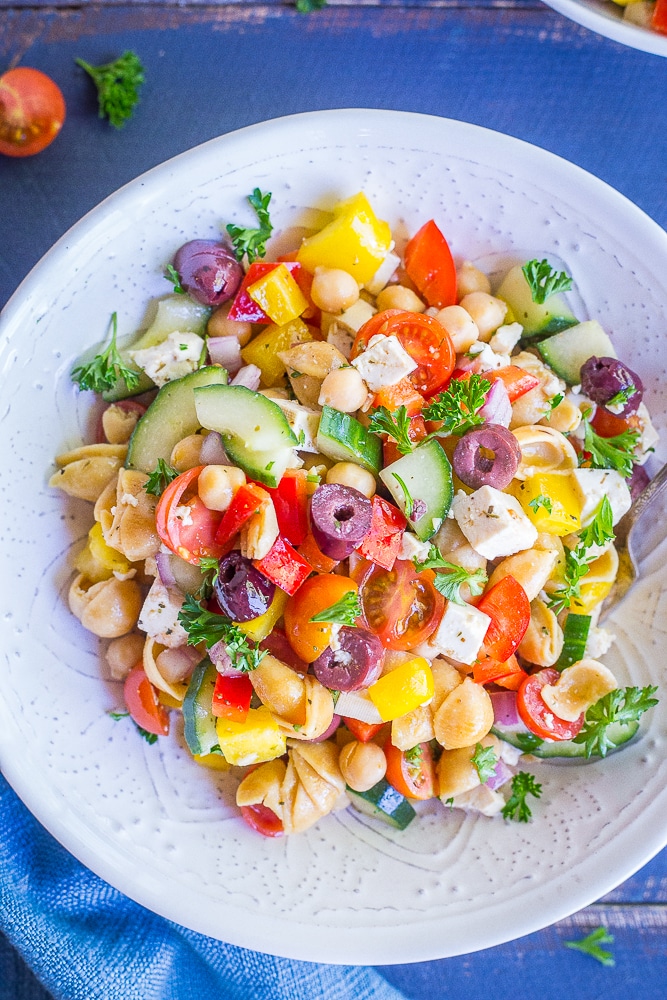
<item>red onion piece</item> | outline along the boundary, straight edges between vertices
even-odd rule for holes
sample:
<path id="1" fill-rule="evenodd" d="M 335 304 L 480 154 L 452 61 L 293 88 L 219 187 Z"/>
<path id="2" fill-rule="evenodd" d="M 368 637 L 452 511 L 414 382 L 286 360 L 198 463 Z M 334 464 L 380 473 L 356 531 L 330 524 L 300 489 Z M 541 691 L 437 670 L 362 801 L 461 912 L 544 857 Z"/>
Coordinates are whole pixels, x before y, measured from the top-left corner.
<path id="1" fill-rule="evenodd" d="M 223 336 L 219 337 L 209 337 L 207 341 L 208 352 L 212 364 L 218 364 L 224 367 L 230 375 L 234 375 L 239 371 L 243 364 L 240 345 L 236 337 L 232 336 Z"/>
<path id="2" fill-rule="evenodd" d="M 522 723 L 517 708 L 517 702 L 516 693 L 512 691 L 492 691 L 490 695 L 494 712 L 494 718 L 495 722 L 509 727 L 521 725 Z"/>
<path id="3" fill-rule="evenodd" d="M 332 736 L 339 726 L 342 720 L 341 716 L 334 714 L 331 723 L 325 732 L 319 736 L 307 742 L 318 743 L 323 742 Z"/>
<path id="4" fill-rule="evenodd" d="M 156 659 L 156 664 L 161 675 L 170 684 L 181 683 L 190 677 L 196 665 L 201 659 L 200 655 L 194 648 L 187 646 L 168 648 L 162 651 Z"/>
<path id="5" fill-rule="evenodd" d="M 158 552 L 156 556 L 156 563 L 160 579 L 166 588 L 172 588 L 176 586 L 176 580 L 172 568 L 170 554 L 165 552 Z"/>
<path id="6" fill-rule="evenodd" d="M 501 425 L 507 428 L 509 427 L 512 415 L 512 409 L 507 390 L 503 382 L 499 379 L 492 382 L 491 387 L 487 393 L 485 403 L 479 411 L 479 415 L 487 422 Z"/>
<path id="7" fill-rule="evenodd" d="M 226 465 L 230 464 L 223 442 L 222 437 L 218 432 L 210 432 L 206 436 L 202 445 L 200 455 L 200 464 L 207 465 Z"/>
<path id="8" fill-rule="evenodd" d="M 255 392 L 259 388 L 261 376 L 261 370 L 256 366 L 251 364 L 241 368 L 231 381 L 230 385 L 238 385 L 243 386 Z"/>
<path id="9" fill-rule="evenodd" d="M 501 787 L 509 781 L 513 776 L 513 772 L 503 760 L 499 759 L 496 764 L 493 775 L 487 780 L 486 784 L 491 790 L 495 790 Z"/>
<path id="10" fill-rule="evenodd" d="M 241 672 L 232 665 L 232 662 L 226 648 L 226 644 L 221 640 L 212 646 L 208 651 L 209 657 L 214 664 L 218 673 L 224 676 L 231 677 L 239 676 Z"/>

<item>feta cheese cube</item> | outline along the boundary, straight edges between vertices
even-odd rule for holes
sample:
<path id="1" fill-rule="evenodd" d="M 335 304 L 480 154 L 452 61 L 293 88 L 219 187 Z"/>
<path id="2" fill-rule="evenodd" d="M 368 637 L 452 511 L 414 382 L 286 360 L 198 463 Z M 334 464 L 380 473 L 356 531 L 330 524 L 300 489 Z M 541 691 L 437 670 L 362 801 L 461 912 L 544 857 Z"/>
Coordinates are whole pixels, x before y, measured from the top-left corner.
<path id="1" fill-rule="evenodd" d="M 378 311 L 364 299 L 360 299 L 342 313 L 334 318 L 338 327 L 352 334 L 356 334 L 361 327 L 365 323 Z"/>
<path id="2" fill-rule="evenodd" d="M 398 559 L 406 561 L 416 559 L 423 562 L 428 556 L 430 549 L 430 544 L 419 540 L 412 532 L 405 531 L 401 540 L 401 546 L 398 553 Z"/>
<path id="3" fill-rule="evenodd" d="M 615 470 L 605 470 L 581 468 L 573 470 L 571 474 L 577 490 L 582 507 L 580 518 L 582 527 L 587 527 L 593 520 L 604 497 L 607 496 L 611 506 L 613 524 L 616 524 L 631 506 L 631 494 L 625 478 Z"/>
<path id="4" fill-rule="evenodd" d="M 371 390 L 376 392 L 386 386 L 394 385 L 411 372 L 417 368 L 417 364 L 404 349 L 396 336 L 379 336 L 372 338 L 367 349 L 351 362 L 355 366 Z"/>
<path id="5" fill-rule="evenodd" d="M 160 387 L 168 382 L 193 372 L 198 368 L 205 344 L 203 339 L 196 334 L 183 332 L 173 332 L 164 341 L 151 347 L 129 352 L 130 358 Z"/>
<path id="6" fill-rule="evenodd" d="M 297 446 L 298 450 L 317 454 L 318 449 L 315 443 L 321 415 L 319 411 L 311 409 L 293 400 L 275 398 L 274 402 L 280 407 L 299 442 Z"/>
<path id="7" fill-rule="evenodd" d="M 637 413 L 640 423 L 640 436 L 637 443 L 635 460 L 639 465 L 644 465 L 654 450 L 659 440 L 659 435 L 652 423 L 649 412 L 645 404 L 643 402 L 639 404 Z"/>
<path id="8" fill-rule="evenodd" d="M 496 354 L 509 355 L 520 339 L 523 332 L 523 327 L 519 322 L 514 322 L 509 324 L 500 326 L 491 336 L 488 343 L 491 348 Z"/>
<path id="9" fill-rule="evenodd" d="M 385 287 L 396 271 L 400 263 L 400 258 L 389 249 L 384 259 L 373 276 L 364 286 L 371 295 L 377 296 L 381 290 Z"/>
<path id="10" fill-rule="evenodd" d="M 489 817 L 494 816 L 501 812 L 505 805 L 505 799 L 501 793 L 481 784 L 472 789 L 455 795 L 452 800 L 453 807 L 469 812 L 474 812 Z"/>
<path id="11" fill-rule="evenodd" d="M 508 354 L 498 354 L 494 352 L 489 343 L 483 343 L 479 341 L 470 346 L 468 354 L 481 362 L 481 371 L 486 371 L 501 368 L 510 364 L 510 359 Z"/>
<path id="12" fill-rule="evenodd" d="M 156 577 L 145 599 L 138 621 L 138 627 L 162 645 L 171 648 L 186 645 L 188 634 L 178 620 L 178 615 L 183 603 L 183 596 L 180 591 L 168 590 L 160 579 Z"/>
<path id="13" fill-rule="evenodd" d="M 488 560 L 511 555 L 533 546 L 537 538 L 537 529 L 524 513 L 518 501 L 513 497 L 489 486 L 484 486 L 467 496 L 462 490 L 455 497 L 452 506 L 456 520 L 472 547 Z"/>
<path id="14" fill-rule="evenodd" d="M 428 644 L 439 654 L 468 665 L 474 661 L 479 651 L 491 621 L 490 617 L 471 605 L 460 605 L 449 601 L 437 630 L 429 637 Z"/>

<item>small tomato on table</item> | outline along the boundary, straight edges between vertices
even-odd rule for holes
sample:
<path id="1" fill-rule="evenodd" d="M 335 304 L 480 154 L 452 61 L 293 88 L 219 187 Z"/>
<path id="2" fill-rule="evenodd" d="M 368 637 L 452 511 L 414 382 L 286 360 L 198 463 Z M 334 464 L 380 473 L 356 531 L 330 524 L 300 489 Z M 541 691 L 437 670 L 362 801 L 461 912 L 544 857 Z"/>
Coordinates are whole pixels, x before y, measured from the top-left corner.
<path id="1" fill-rule="evenodd" d="M 63 94 L 55 82 L 41 71 L 28 67 L 15 67 L 0 76 L 0 153 L 12 157 L 26 157 L 40 152 L 54 140 L 60 131 L 65 120 L 66 110 Z"/>

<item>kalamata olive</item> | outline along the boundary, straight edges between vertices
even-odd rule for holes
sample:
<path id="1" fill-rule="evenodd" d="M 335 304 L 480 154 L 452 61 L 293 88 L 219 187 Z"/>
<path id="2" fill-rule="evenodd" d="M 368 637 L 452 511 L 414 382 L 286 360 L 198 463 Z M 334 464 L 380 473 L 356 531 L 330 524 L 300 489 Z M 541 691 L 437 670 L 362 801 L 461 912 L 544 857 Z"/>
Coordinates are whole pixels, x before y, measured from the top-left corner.
<path id="1" fill-rule="evenodd" d="M 263 639 L 259 643 L 260 648 L 267 651 L 272 655 L 299 673 L 307 674 L 309 665 L 298 657 L 296 653 L 293 649 L 285 633 L 282 629 L 276 627 Z"/>
<path id="2" fill-rule="evenodd" d="M 191 296 L 204 305 L 217 306 L 227 301 L 236 293 L 243 278 L 243 269 L 228 246 L 215 240 L 193 240 L 181 246 L 174 256 L 174 265 L 183 287 Z"/>
<path id="3" fill-rule="evenodd" d="M 321 551 L 330 558 L 339 561 L 347 557 L 362 541 L 370 529 L 372 507 L 369 499 L 355 488 L 335 483 L 327 483 L 319 485 L 311 499 L 311 525 L 314 538 Z"/>
<path id="4" fill-rule="evenodd" d="M 643 398 L 643 384 L 641 378 L 622 362 L 614 358 L 592 356 L 582 366 L 580 372 L 582 392 L 597 404 L 607 407 L 607 404 L 620 394 L 618 401 L 609 411 L 620 417 L 628 416 L 636 412 Z"/>
<path id="5" fill-rule="evenodd" d="M 643 466 L 635 464 L 633 467 L 631 477 L 626 481 L 630 491 L 632 503 L 636 500 L 650 482 L 650 477 Z"/>
<path id="6" fill-rule="evenodd" d="M 344 691 L 353 691 L 373 684 L 380 676 L 384 654 L 383 646 L 377 636 L 364 629 L 344 626 L 338 631 L 336 644 L 338 648 L 334 649 L 329 646 L 314 662 L 312 666 L 313 672 L 319 681 L 330 689 Z"/>
<path id="7" fill-rule="evenodd" d="M 464 484 L 474 489 L 487 485 L 502 490 L 508 486 L 515 474 L 521 460 L 521 449 L 514 435 L 502 425 L 490 423 L 467 432 L 459 441 L 454 450 L 452 462 L 455 473 Z"/>
<path id="8" fill-rule="evenodd" d="M 214 588 L 215 596 L 222 612 L 237 622 L 249 621 L 265 613 L 273 600 L 276 586 L 253 566 L 252 562 L 235 549 L 220 560 L 219 571 Z"/>

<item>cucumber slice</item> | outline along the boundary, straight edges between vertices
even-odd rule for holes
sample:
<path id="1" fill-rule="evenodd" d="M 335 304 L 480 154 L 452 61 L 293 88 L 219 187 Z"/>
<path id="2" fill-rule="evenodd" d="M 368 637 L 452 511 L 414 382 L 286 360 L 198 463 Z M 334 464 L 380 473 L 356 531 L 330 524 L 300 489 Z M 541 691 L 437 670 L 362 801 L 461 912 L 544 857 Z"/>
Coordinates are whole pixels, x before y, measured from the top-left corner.
<path id="1" fill-rule="evenodd" d="M 449 511 L 453 499 L 452 469 L 448 458 L 438 441 L 432 439 L 390 465 L 380 472 L 380 477 L 399 507 L 405 514 L 421 542 L 428 540 L 439 528 Z M 425 512 L 414 521 L 409 517 L 418 501 L 426 506 Z"/>
<path id="2" fill-rule="evenodd" d="M 234 436 L 224 435 L 225 448 L 231 460 L 253 480 L 273 488 L 277 487 L 287 468 L 296 466 L 295 453 L 292 447 L 267 451 L 254 451 L 246 447 L 242 441 Z"/>
<path id="3" fill-rule="evenodd" d="M 206 385 L 225 385 L 227 381 L 227 371 L 219 366 L 208 366 L 168 383 L 161 388 L 153 402 L 137 424 L 130 440 L 125 467 L 149 473 L 154 471 L 160 458 L 168 462 L 175 444 L 188 435 L 196 432 L 201 425 L 195 407 L 194 388 Z"/>
<path id="4" fill-rule="evenodd" d="M 517 265 L 508 272 L 497 291 L 496 296 L 504 300 L 510 308 L 516 321 L 524 326 L 524 338 L 555 333 L 576 324 L 577 320 L 567 305 L 562 295 L 556 294 L 550 296 L 542 305 L 533 301 L 531 289 L 523 273 L 521 265 Z"/>
<path id="5" fill-rule="evenodd" d="M 216 720 L 212 712 L 212 700 L 218 671 L 207 656 L 196 666 L 189 683 L 182 706 L 185 739 L 192 755 L 205 755 L 211 753 L 215 747 L 220 745 L 216 729 Z"/>
<path id="6" fill-rule="evenodd" d="M 580 323 L 552 336 L 536 345 L 541 356 L 557 375 L 571 385 L 580 384 L 580 372 L 582 365 L 592 356 L 617 358 L 616 352 L 610 339 L 596 319 Z"/>
<path id="7" fill-rule="evenodd" d="M 561 653 L 555 665 L 555 669 L 562 670 L 583 659 L 591 623 L 591 616 L 568 612 L 563 631 L 563 645 Z"/>
<path id="8" fill-rule="evenodd" d="M 553 759 L 558 758 L 588 760 L 598 759 L 594 756 L 587 758 L 585 752 L 585 745 L 571 741 L 553 741 L 541 740 L 525 728 L 521 730 L 514 727 L 510 728 L 501 725 L 496 722 L 492 728 L 491 732 L 500 739 L 525 752 L 542 759 Z M 639 722 L 635 720 L 628 723 L 615 723 L 609 726 L 607 735 L 612 745 L 609 752 L 615 751 L 631 740 L 636 734 L 639 728 Z"/>
<path id="9" fill-rule="evenodd" d="M 374 475 L 378 474 L 381 466 L 382 454 L 382 443 L 379 437 L 365 428 L 355 417 L 324 405 L 316 439 L 316 446 L 322 454 L 337 462 L 353 462 L 360 465 Z"/>
<path id="10" fill-rule="evenodd" d="M 355 791 L 348 786 L 346 790 L 351 801 L 357 810 L 369 816 L 381 819 L 391 826 L 400 830 L 405 829 L 414 818 L 416 814 L 414 809 L 408 800 L 395 789 L 383 778 L 369 790 L 364 792 Z"/>

